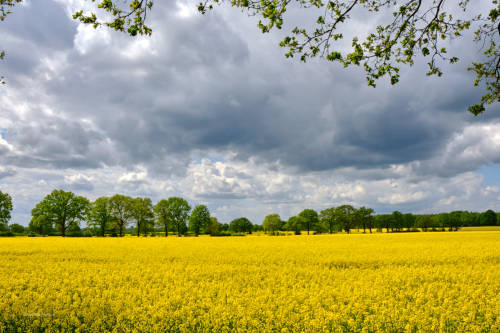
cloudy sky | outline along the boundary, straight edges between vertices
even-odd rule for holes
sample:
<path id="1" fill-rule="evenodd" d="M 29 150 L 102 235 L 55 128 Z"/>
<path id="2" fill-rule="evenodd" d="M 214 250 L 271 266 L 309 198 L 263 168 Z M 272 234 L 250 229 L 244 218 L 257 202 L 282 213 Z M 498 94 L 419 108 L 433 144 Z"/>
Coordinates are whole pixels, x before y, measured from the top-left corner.
<path id="1" fill-rule="evenodd" d="M 461 63 L 446 67 L 443 78 L 425 77 L 425 63 L 419 60 L 412 69 L 403 69 L 400 84 L 393 86 L 381 81 L 375 89 L 366 86 L 363 72 L 357 69 L 348 70 L 320 59 L 304 64 L 295 59 L 286 59 L 278 45 L 285 31 L 263 35 L 258 31 L 256 19 L 225 5 L 204 16 L 196 13 L 196 1 L 177 0 L 156 2 L 149 23 L 153 30 L 152 38 L 130 38 L 123 34 L 81 25 L 71 19 L 71 13 L 89 4 L 75 0 L 30 0 L 15 8 L 13 14 L 0 24 L 1 48 L 7 51 L 6 59 L 0 62 L 0 72 L 8 83 L 0 89 L 0 191 L 12 194 L 14 205 L 12 222 L 28 225 L 32 207 L 54 189 L 66 189 L 93 199 L 118 193 L 152 198 L 153 202 L 172 196 L 182 196 L 192 204 L 207 204 L 212 214 L 223 223 L 244 215 L 259 224 L 267 214 L 278 213 L 285 219 L 305 208 L 322 209 L 343 204 L 373 207 L 377 213 L 399 211 L 420 213 L 444 211 L 500 209 L 500 105 L 491 106 L 484 116 L 475 117 L 465 111 L 467 106 L 478 101 L 482 91 L 472 86 L 473 76 L 465 69 L 480 53 L 470 38 L 451 43 L 450 47 L 461 55 Z M 364 33 L 376 20 L 364 18 L 352 24 L 353 34 Z M 308 18 L 300 12 L 291 11 L 287 29 Z"/>

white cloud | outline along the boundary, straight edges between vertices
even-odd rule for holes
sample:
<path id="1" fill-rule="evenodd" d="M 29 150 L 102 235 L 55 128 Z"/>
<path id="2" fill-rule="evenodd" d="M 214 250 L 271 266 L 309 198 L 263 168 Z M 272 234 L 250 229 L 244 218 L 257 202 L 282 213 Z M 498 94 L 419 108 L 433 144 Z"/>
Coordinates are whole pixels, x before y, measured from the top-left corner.
<path id="1" fill-rule="evenodd" d="M 4 139 L 0 136 L 0 154 L 6 154 L 14 151 L 14 147 Z"/>
<path id="2" fill-rule="evenodd" d="M 400 204 L 418 201 L 425 199 L 427 196 L 424 192 L 420 191 L 416 191 L 418 192 L 408 193 L 396 193 L 388 195 L 383 196 L 378 199 L 379 202 L 393 205 L 396 204 Z"/>
<path id="3" fill-rule="evenodd" d="M 184 19 L 188 19 L 199 13 L 196 11 L 196 4 L 193 2 L 181 2 L 179 1 L 175 4 L 177 4 L 178 10 L 176 14 L 180 17 Z"/>
<path id="4" fill-rule="evenodd" d="M 146 181 L 147 179 L 148 174 L 145 168 L 143 167 L 139 167 L 137 172 L 130 172 L 123 175 L 118 178 L 118 182 L 121 183 L 141 183 Z"/>
<path id="5" fill-rule="evenodd" d="M 94 179 L 93 177 L 90 177 L 80 173 L 71 175 L 66 175 L 65 174 L 64 179 L 67 184 L 77 184 L 86 183 L 90 183 L 95 180 Z"/>
<path id="6" fill-rule="evenodd" d="M 85 55 L 90 52 L 103 48 L 107 46 L 111 43 L 111 36 L 109 31 L 105 29 L 94 29 L 92 26 L 88 25 L 79 24 L 77 28 L 77 33 L 74 38 L 74 44 L 75 48 L 80 54 Z"/>

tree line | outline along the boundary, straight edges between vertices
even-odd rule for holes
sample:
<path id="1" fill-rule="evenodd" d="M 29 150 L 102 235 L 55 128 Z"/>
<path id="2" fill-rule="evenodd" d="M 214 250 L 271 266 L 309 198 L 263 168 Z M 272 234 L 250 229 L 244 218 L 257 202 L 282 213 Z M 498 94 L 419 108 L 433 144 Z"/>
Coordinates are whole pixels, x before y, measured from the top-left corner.
<path id="1" fill-rule="evenodd" d="M 482 213 L 462 211 L 429 215 L 419 215 L 395 211 L 391 214 L 382 214 L 374 215 L 374 209 L 365 207 L 356 208 L 350 205 L 326 208 L 318 213 L 312 209 L 306 209 L 285 221 L 277 214 L 269 214 L 261 224 L 254 224 L 246 217 L 237 218 L 228 223 L 221 223 L 211 215 L 206 205 L 196 205 L 193 209 L 187 201 L 179 196 L 160 200 L 154 206 L 150 198 L 134 198 L 120 194 L 116 194 L 110 197 L 100 197 L 91 202 L 85 197 L 61 190 L 54 190 L 36 205 L 31 212 L 32 218 L 27 228 L 16 223 L 9 225 L 10 213 L 13 209 L 12 200 L 9 194 L 0 192 L 0 234 L 6 235 L 19 234 L 77 236 L 91 235 L 106 236 L 122 236 L 126 233 L 133 233 L 138 236 L 143 235 L 155 235 L 160 232 L 166 236 L 173 234 L 178 236 L 208 234 L 212 236 L 225 236 L 233 234 L 250 234 L 255 231 L 263 231 L 274 236 L 283 231 L 290 231 L 298 235 L 304 232 L 312 234 L 344 232 L 349 233 L 354 229 L 363 230 L 364 233 L 381 232 L 443 231 L 456 231 L 463 226 L 491 226 L 500 225 L 500 213 L 489 210 Z M 87 227 L 82 230 L 80 226 L 84 221 Z"/>
<path id="2" fill-rule="evenodd" d="M 374 209 L 364 207 L 356 208 L 350 205 L 343 205 L 325 209 L 318 213 L 311 209 L 305 209 L 296 216 L 290 217 L 287 221 L 283 221 L 277 213 L 266 216 L 263 226 L 264 231 L 275 235 L 281 231 L 292 231 L 296 234 L 301 234 L 303 230 L 309 233 L 333 233 L 343 231 L 350 234 L 353 229 L 363 230 L 363 233 L 376 231 L 395 232 L 436 231 L 456 231 L 463 226 L 491 226 L 500 225 L 500 213 L 489 210 L 482 213 L 463 211 L 457 211 L 428 215 L 418 215 L 410 213 L 403 213 L 396 211 L 390 214 L 382 214 L 374 215 Z"/>
<path id="3" fill-rule="evenodd" d="M 160 229 L 164 235 L 175 234 L 179 236 L 190 234 L 197 236 L 201 234 L 208 234 L 214 236 L 228 235 L 232 233 L 250 233 L 255 229 L 259 230 L 245 217 L 235 219 L 229 224 L 222 224 L 215 217 L 211 216 L 208 208 L 204 205 L 196 205 L 193 209 L 185 199 L 178 197 L 172 197 L 160 200 L 154 206 L 150 198 L 144 197 L 135 198 L 120 194 L 116 194 L 110 197 L 100 197 L 91 202 L 87 198 L 62 190 L 54 190 L 36 205 L 31 212 L 32 218 L 27 228 L 17 223 L 8 225 L 13 207 L 11 198 L 9 194 L 0 192 L 0 233 L 9 234 L 17 234 L 30 233 L 36 235 L 51 235 L 74 236 L 96 235 L 101 236 L 122 236 L 127 233 L 133 233 L 138 236 L 158 233 Z M 86 228 L 80 229 L 82 223 L 86 223 Z"/>

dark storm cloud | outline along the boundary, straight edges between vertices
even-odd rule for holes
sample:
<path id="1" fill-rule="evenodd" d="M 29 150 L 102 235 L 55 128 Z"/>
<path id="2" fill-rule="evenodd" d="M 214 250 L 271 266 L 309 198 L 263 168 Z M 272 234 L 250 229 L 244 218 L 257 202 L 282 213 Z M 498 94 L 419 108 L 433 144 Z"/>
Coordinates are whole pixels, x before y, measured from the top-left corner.
<path id="1" fill-rule="evenodd" d="M 17 173 L 14 169 L 10 168 L 4 168 L 0 167 L 0 179 L 6 178 L 9 177 L 15 176 Z"/>
<path id="2" fill-rule="evenodd" d="M 73 37 L 76 31 L 75 26 L 69 21 L 63 8 L 58 4 L 53 1 L 40 1 L 31 1 L 16 5 L 13 9 L 11 14 L 1 23 L 2 44 L 1 47 L 5 50 L 7 54 L 4 60 L 0 64 L 0 70 L 9 80 L 10 84 L 17 85 L 16 79 L 18 75 L 32 75 L 41 57 L 46 56 L 48 52 L 60 50 L 67 50 L 72 48 L 73 44 Z"/>
<path id="3" fill-rule="evenodd" d="M 99 133 L 93 130 L 84 128 L 81 123 L 73 121 L 64 120 L 53 117 L 39 116 L 39 122 L 32 124 L 25 124 L 18 126 L 5 138 L 15 149 L 15 151 L 10 150 L 0 156 L 5 163 L 21 167 L 37 167 L 39 166 L 61 168 L 94 168 L 99 167 L 102 162 L 106 161 L 104 156 L 99 160 L 92 158 L 94 154 L 98 156 L 101 154 L 94 149 L 100 147 L 99 142 L 104 138 Z"/>
<path id="4" fill-rule="evenodd" d="M 33 2 L 17 16 L 13 16 L 7 31 L 10 35 L 27 36 L 38 49 L 47 48 L 72 49 L 66 53 L 65 63 L 47 80 L 42 79 L 44 73 L 37 74 L 45 93 L 44 102 L 55 106 L 66 118 L 53 123 L 50 117 L 40 118 L 36 124 L 18 126 L 18 136 L 8 140 L 23 154 L 10 158 L 13 163 L 30 165 L 47 164 L 60 168 L 97 168 L 104 164 L 132 165 L 143 163 L 158 173 L 179 171 L 189 163 L 193 151 L 233 152 L 236 159 L 245 160 L 255 158 L 264 162 L 278 162 L 301 172 L 328 170 L 346 167 L 362 169 L 385 168 L 392 164 L 400 164 L 437 158 L 453 135 L 473 121 L 465 112 L 465 107 L 480 96 L 471 87 L 471 75 L 463 74 L 464 66 L 448 67 L 445 79 L 427 79 L 423 73 L 424 63 L 419 63 L 411 70 L 404 70 L 400 84 L 393 88 L 380 81 L 378 89 L 367 88 L 362 71 L 345 70 L 320 60 L 304 64 L 285 59 L 277 45 L 278 37 L 259 34 L 257 28 L 242 33 L 233 30 L 232 18 L 223 17 L 216 12 L 204 17 L 196 16 L 187 19 L 178 17 L 176 3 L 170 2 L 156 6 L 152 19 L 154 36 L 143 45 L 123 35 L 103 30 L 86 44 L 79 47 L 75 26 L 55 3 L 48 2 L 53 10 L 46 19 L 55 25 L 46 28 L 37 13 L 45 8 L 38 2 Z M 12 52 L 19 54 L 19 61 L 35 65 L 39 56 L 21 53 L 19 44 L 11 44 Z M 90 130 L 79 126 L 78 119 L 90 119 L 99 130 Z M 265 45 L 267 52 L 261 53 L 257 45 Z M 108 145 L 98 145 L 106 140 L 110 141 Z M 456 169 L 447 168 L 451 175 Z M 426 172 L 434 173 L 430 166 Z"/>
<path id="5" fill-rule="evenodd" d="M 74 24 L 68 20 L 65 11 L 60 5 L 53 1 L 38 1 L 32 0 L 20 4 L 13 8 L 12 12 L 2 24 L 2 31 L 14 34 L 18 36 L 29 36 L 29 40 L 38 46 L 42 45 L 47 48 L 52 48 L 64 49 L 71 48 L 73 44 L 73 37 L 76 30 Z"/>

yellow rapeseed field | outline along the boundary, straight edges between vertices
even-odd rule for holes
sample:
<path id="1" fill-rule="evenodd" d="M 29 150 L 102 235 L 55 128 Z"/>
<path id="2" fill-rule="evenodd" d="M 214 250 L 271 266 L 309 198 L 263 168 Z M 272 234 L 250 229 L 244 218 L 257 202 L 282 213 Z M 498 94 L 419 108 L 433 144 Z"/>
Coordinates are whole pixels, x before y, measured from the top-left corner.
<path id="1" fill-rule="evenodd" d="M 39 331 L 129 332 L 199 331 L 324 332 L 500 332 L 500 232 L 471 232 L 457 233 L 371 234 L 272 237 L 268 236 L 165 238 L 24 238 L 0 239 L 0 332 Z"/>

